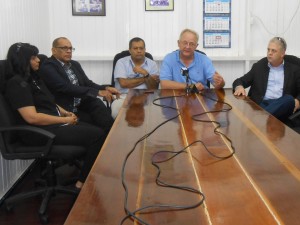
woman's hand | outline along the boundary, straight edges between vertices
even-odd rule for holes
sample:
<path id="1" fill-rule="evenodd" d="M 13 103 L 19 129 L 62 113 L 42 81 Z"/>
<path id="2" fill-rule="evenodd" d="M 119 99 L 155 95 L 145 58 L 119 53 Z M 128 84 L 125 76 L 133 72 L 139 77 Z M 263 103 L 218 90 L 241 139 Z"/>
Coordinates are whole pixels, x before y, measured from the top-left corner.
<path id="1" fill-rule="evenodd" d="M 66 119 L 66 124 L 75 125 L 78 123 L 78 119 L 76 115 L 73 113 L 69 112 L 69 116 L 65 116 L 64 118 Z"/>

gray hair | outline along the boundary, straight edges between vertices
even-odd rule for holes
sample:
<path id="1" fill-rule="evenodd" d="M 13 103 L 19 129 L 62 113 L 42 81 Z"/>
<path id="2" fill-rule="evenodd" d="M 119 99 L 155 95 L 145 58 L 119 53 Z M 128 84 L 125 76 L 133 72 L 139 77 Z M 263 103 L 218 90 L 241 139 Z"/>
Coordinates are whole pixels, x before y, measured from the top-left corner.
<path id="1" fill-rule="evenodd" d="M 191 29 L 186 28 L 188 29 L 184 29 L 180 34 L 179 39 L 180 41 L 184 33 L 189 33 L 187 32 L 194 34 L 196 38 L 198 44 L 199 37 L 198 33 L 195 31 Z"/>
<path id="2" fill-rule="evenodd" d="M 269 41 L 277 44 L 281 47 L 282 50 L 286 51 L 287 47 L 286 41 L 282 38 L 280 37 L 275 37 L 273 38 Z"/>

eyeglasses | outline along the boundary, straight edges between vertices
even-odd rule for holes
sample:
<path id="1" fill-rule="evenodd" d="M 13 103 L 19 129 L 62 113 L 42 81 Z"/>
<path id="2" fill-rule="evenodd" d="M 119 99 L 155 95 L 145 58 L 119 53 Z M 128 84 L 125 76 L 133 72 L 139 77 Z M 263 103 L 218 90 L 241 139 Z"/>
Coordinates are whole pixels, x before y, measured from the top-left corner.
<path id="1" fill-rule="evenodd" d="M 66 47 L 68 46 L 58 47 L 60 46 L 54 48 L 58 48 L 65 52 L 69 51 L 68 50 L 72 52 L 76 51 L 75 50 L 75 48 L 71 47 Z"/>
<path id="2" fill-rule="evenodd" d="M 187 47 L 188 46 L 193 48 L 197 46 L 199 44 L 196 43 L 184 41 L 181 41 L 182 45 L 185 47 Z"/>

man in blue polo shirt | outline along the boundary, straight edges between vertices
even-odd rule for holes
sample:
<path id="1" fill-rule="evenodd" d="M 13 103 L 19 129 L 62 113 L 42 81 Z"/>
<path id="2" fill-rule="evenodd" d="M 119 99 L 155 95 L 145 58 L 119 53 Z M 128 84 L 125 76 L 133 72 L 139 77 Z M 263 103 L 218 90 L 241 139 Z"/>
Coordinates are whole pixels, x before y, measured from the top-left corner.
<path id="1" fill-rule="evenodd" d="M 193 85 L 200 91 L 208 87 L 206 82 L 208 81 L 217 89 L 223 88 L 225 84 L 223 77 L 217 73 L 210 59 L 206 55 L 199 52 L 195 51 L 198 45 L 199 35 L 194 31 L 190 29 L 186 29 L 181 32 L 178 42 L 179 50 L 173 52 L 168 54 L 164 59 L 161 66 L 160 72 L 161 88 L 164 89 L 183 89 L 187 88 L 187 84 L 189 86 Z"/>

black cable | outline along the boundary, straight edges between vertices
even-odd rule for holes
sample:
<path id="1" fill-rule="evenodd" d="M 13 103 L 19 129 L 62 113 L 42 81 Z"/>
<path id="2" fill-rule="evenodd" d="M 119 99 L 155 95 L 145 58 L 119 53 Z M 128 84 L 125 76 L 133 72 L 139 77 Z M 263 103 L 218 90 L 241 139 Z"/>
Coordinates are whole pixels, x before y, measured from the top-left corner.
<path id="1" fill-rule="evenodd" d="M 232 151 L 229 155 L 221 157 L 214 154 L 204 145 L 204 146 L 208 153 L 212 155 L 213 157 L 221 159 L 226 159 L 232 156 L 235 152 L 235 148 L 233 145 L 232 141 L 228 136 L 223 133 L 219 131 L 220 126 L 221 128 L 221 123 L 217 121 L 213 120 L 196 119 L 198 118 L 196 117 L 201 117 L 202 115 L 215 113 L 220 112 L 227 112 L 231 110 L 232 108 L 232 106 L 228 103 L 210 97 L 202 93 L 201 94 L 202 96 L 213 101 L 226 105 L 229 108 L 223 108 L 219 110 L 213 110 L 197 114 L 193 115 L 192 118 L 194 120 L 200 122 L 211 123 L 215 123 L 216 125 L 216 127 L 214 129 L 214 133 L 219 135 L 226 139 L 230 144 Z"/>
<path id="2" fill-rule="evenodd" d="M 211 100 L 224 104 L 228 106 L 228 108 L 219 110 L 214 110 L 194 115 L 192 117 L 193 120 L 201 122 L 208 122 L 217 124 L 214 130 L 214 133 L 222 136 L 228 141 L 229 141 L 233 150 L 229 155 L 223 157 L 216 155 L 209 151 L 204 142 L 200 140 L 194 141 L 184 148 L 178 151 L 159 151 L 153 154 L 152 159 L 152 165 L 157 168 L 156 184 L 162 187 L 179 189 L 184 191 L 188 191 L 196 194 L 201 197 L 199 201 L 195 204 L 186 206 L 182 205 L 175 205 L 157 204 L 141 207 L 131 212 L 128 208 L 128 189 L 127 184 L 125 178 L 125 169 L 128 159 L 134 151 L 137 145 L 148 137 L 152 134 L 159 128 L 173 119 L 178 118 L 181 114 L 177 108 L 170 106 L 156 103 L 156 101 L 166 99 L 186 96 L 187 95 L 171 96 L 157 98 L 153 100 L 153 104 L 160 107 L 165 108 L 169 108 L 177 111 L 178 114 L 163 122 L 157 126 L 151 131 L 136 141 L 133 147 L 130 151 L 126 156 L 123 163 L 121 176 L 122 178 L 122 184 L 124 188 L 125 192 L 124 211 L 125 209 L 126 216 L 120 221 L 120 225 L 122 225 L 127 219 L 131 219 L 145 225 L 149 225 L 147 222 L 139 218 L 136 214 L 141 213 L 146 210 L 151 209 L 183 210 L 195 208 L 201 205 L 205 198 L 204 194 L 198 190 L 191 187 L 185 186 L 180 186 L 172 184 L 167 183 L 160 179 L 161 170 L 158 164 L 168 161 L 180 154 L 186 152 L 186 149 L 193 145 L 197 143 L 201 143 L 209 154 L 216 158 L 221 159 L 226 159 L 232 156 L 236 152 L 229 137 L 219 131 L 221 124 L 217 121 L 198 119 L 198 118 L 205 114 L 209 113 L 220 112 L 226 112 L 231 110 L 232 106 L 225 102 L 214 99 L 209 97 L 202 94 L 205 97 Z M 173 154 L 172 156 L 164 160 L 159 161 L 155 161 L 154 158 L 156 155 L 165 152 Z"/>
<path id="3" fill-rule="evenodd" d="M 125 197 L 124 206 L 125 212 L 128 216 L 122 220 L 120 224 L 124 224 L 123 223 L 127 218 L 131 217 L 136 220 L 143 224 L 148 224 L 143 221 L 141 221 L 138 217 L 134 215 L 136 213 L 130 212 L 130 211 L 127 206 L 128 200 L 128 188 L 125 179 L 125 169 L 127 162 L 128 159 L 135 149 L 138 143 L 142 142 L 142 141 L 148 137 L 157 130 L 157 129 L 165 124 L 170 121 L 178 117 L 179 117 L 180 113 L 179 113 L 175 116 L 170 118 L 157 126 L 151 131 L 139 139 L 134 145 L 134 146 L 128 154 L 127 154 L 123 163 L 121 176 L 122 178 L 122 184 L 125 190 Z M 173 98 L 176 97 L 176 96 L 170 96 L 172 97 L 164 97 L 153 100 L 153 104 L 159 106 L 160 106 L 163 108 L 170 108 L 176 110 L 178 109 L 170 106 L 162 105 L 155 104 L 154 102 L 159 99 Z M 177 96 L 178 97 L 180 97 L 181 96 Z"/>

